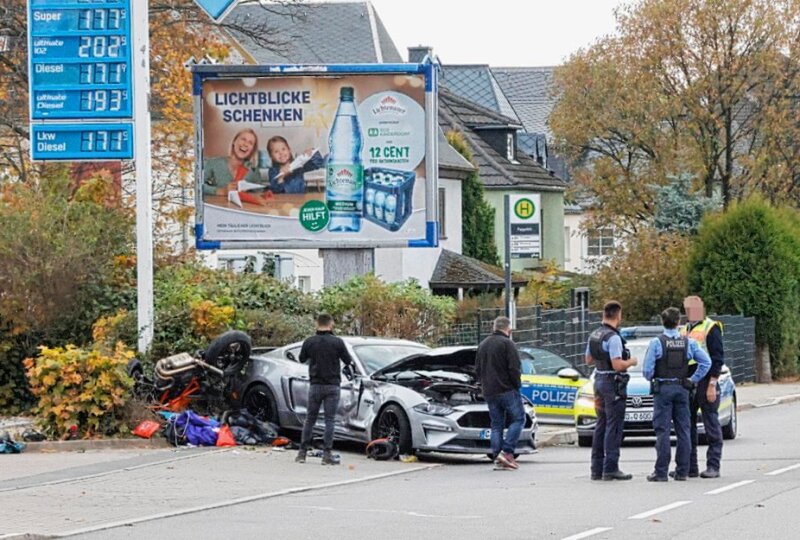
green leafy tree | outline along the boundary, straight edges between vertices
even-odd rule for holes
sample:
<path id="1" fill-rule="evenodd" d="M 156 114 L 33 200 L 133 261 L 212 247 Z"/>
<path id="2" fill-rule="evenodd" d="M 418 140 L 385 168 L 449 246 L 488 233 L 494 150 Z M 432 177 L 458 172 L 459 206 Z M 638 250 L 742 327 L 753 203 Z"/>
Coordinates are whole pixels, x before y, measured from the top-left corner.
<path id="1" fill-rule="evenodd" d="M 492 265 L 499 265 L 499 259 L 494 238 L 494 227 L 495 209 L 484 199 L 484 189 L 477 172 L 472 172 L 462 183 L 462 250 L 463 254 Z M 473 155 L 463 135 L 454 131 L 446 133 L 448 143 L 466 159 L 472 162 Z"/>
<path id="2" fill-rule="evenodd" d="M 796 210 L 776 209 L 761 199 L 754 197 L 734 206 L 726 214 L 716 214 L 705 218 L 691 252 L 689 281 L 690 289 L 703 297 L 708 311 L 720 313 L 739 313 L 756 318 L 757 374 L 760 382 L 769 382 L 773 371 L 779 375 L 796 373 L 798 353 L 796 336 L 800 333 L 797 311 L 800 300 L 800 237 L 798 233 L 798 216 Z"/>
<path id="3" fill-rule="evenodd" d="M 672 177 L 670 183 L 656 188 L 654 223 L 655 227 L 660 231 L 684 234 L 695 234 L 705 213 L 711 210 L 718 209 L 721 205 L 719 199 L 712 197 L 707 197 L 701 193 L 694 191 L 691 176 L 685 173 Z"/>

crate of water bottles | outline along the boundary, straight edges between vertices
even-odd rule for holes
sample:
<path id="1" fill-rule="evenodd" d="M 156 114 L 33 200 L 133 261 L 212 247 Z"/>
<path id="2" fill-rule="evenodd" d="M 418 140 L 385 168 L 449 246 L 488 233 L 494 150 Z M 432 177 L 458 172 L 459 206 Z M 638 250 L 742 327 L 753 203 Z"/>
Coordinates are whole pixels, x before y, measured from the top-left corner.
<path id="1" fill-rule="evenodd" d="M 413 197 L 413 189 L 415 181 L 415 172 L 410 172 L 378 167 L 374 167 L 364 170 L 364 217 L 370 221 L 392 231 L 397 231 L 405 222 L 412 213 Z"/>

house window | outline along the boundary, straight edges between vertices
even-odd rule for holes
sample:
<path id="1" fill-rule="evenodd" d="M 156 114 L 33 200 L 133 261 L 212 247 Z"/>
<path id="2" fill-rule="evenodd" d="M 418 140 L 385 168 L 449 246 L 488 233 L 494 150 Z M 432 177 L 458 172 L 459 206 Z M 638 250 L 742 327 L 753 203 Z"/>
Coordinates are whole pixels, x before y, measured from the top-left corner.
<path id="1" fill-rule="evenodd" d="M 513 133 L 507 133 L 507 159 L 512 162 L 516 161 L 515 160 L 515 152 L 514 137 Z"/>
<path id="2" fill-rule="evenodd" d="M 564 226 L 564 245 L 565 261 L 570 261 L 571 247 L 571 231 L 569 226 Z"/>
<path id="3" fill-rule="evenodd" d="M 297 281 L 297 288 L 303 292 L 308 293 L 311 289 L 311 276 L 298 276 Z"/>
<path id="4" fill-rule="evenodd" d="M 614 246 L 613 229 L 609 228 L 599 228 L 588 233 L 587 240 L 587 255 L 590 257 L 600 257 L 607 256 L 613 253 Z"/>
<path id="5" fill-rule="evenodd" d="M 439 224 L 439 231 L 438 235 L 439 239 L 446 239 L 446 202 L 445 204 L 446 196 L 446 188 L 438 188 L 438 202 Z"/>

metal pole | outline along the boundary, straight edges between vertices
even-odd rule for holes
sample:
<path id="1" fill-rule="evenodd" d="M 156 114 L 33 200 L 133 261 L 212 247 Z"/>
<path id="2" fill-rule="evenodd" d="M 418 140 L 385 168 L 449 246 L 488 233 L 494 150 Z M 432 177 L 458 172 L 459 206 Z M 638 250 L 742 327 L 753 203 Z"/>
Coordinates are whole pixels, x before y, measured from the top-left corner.
<path id="1" fill-rule="evenodd" d="M 149 104 L 150 90 L 149 45 L 149 25 L 148 2 L 136 0 L 130 3 L 132 12 L 133 66 L 134 139 L 136 186 L 137 302 L 138 347 L 139 353 L 146 353 L 152 344 L 154 327 L 152 210 L 151 165 L 151 133 Z"/>
<path id="2" fill-rule="evenodd" d="M 505 309 L 506 317 L 511 318 L 511 305 L 513 292 L 512 291 L 511 269 L 510 220 L 510 194 L 504 194 L 504 224 L 505 252 Z"/>

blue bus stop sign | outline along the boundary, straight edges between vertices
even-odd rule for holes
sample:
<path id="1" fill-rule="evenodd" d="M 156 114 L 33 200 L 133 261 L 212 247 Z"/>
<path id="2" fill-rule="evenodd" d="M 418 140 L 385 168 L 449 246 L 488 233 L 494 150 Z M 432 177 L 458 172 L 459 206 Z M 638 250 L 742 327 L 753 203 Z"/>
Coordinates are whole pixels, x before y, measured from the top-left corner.
<path id="1" fill-rule="evenodd" d="M 195 3 L 215 22 L 219 22 L 227 12 L 229 8 L 235 4 L 237 0 L 195 0 Z"/>

